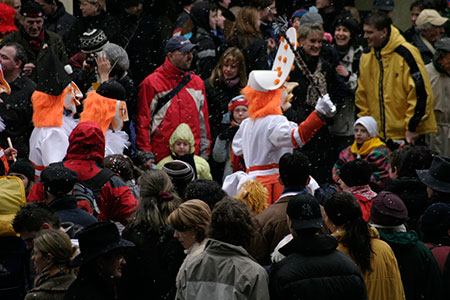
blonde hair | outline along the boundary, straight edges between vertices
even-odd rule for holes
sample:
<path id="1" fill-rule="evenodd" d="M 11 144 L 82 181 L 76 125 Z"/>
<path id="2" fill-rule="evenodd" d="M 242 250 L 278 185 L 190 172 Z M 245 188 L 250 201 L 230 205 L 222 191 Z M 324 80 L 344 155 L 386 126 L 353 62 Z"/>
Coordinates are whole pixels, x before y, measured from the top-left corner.
<path id="1" fill-rule="evenodd" d="M 211 86 L 214 86 L 216 80 L 220 82 L 224 82 L 225 80 L 222 69 L 225 62 L 230 60 L 234 62 L 238 65 L 238 73 L 240 80 L 240 87 L 242 88 L 247 85 L 247 75 L 245 63 L 245 58 L 241 50 L 235 47 L 230 47 L 222 54 L 217 64 L 211 74 L 210 79 Z"/>
<path id="2" fill-rule="evenodd" d="M 98 5 L 99 10 L 101 10 L 105 12 L 106 12 L 106 0 L 84 0 L 85 1 L 89 3 L 94 5 Z M 83 1 L 83 0 L 80 0 L 80 2 Z"/>
<path id="3" fill-rule="evenodd" d="M 69 236 L 64 232 L 60 230 L 50 229 L 45 229 L 47 230 L 42 230 L 34 240 L 33 242 L 35 247 L 44 255 L 50 253 L 53 257 L 53 263 L 55 266 L 66 265 L 66 266 L 70 263 L 74 256 L 77 247 L 72 246 Z"/>
<path id="4" fill-rule="evenodd" d="M 160 234 L 168 224 L 167 219 L 171 212 L 175 210 L 181 203 L 181 199 L 176 193 L 169 177 L 164 171 L 158 170 L 148 170 L 139 177 L 138 182 L 140 189 L 140 194 L 141 200 L 131 219 L 129 224 L 130 228 L 135 228 L 140 225 L 145 225 L 149 231 L 153 231 Z"/>
<path id="5" fill-rule="evenodd" d="M 319 34 L 323 36 L 324 34 L 323 26 L 322 25 L 317 23 L 318 24 L 304 24 L 300 26 L 298 34 L 299 35 L 299 39 L 306 39 L 310 33 L 314 32 Z"/>
<path id="6" fill-rule="evenodd" d="M 174 228 L 179 231 L 194 230 L 197 242 L 200 242 L 206 238 L 211 220 L 211 211 L 207 203 L 201 200 L 195 199 L 193 200 L 189 200 L 183 203 L 175 210 L 169 215 L 168 219 L 168 223 Z"/>

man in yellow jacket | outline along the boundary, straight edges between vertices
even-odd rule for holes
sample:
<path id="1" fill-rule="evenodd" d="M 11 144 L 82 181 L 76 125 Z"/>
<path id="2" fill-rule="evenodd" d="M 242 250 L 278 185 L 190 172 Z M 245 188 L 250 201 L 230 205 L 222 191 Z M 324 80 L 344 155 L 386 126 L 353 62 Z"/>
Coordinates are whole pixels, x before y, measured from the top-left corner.
<path id="1" fill-rule="evenodd" d="M 360 63 L 360 73 L 354 102 L 360 111 L 357 117 L 372 116 L 377 120 L 381 137 L 386 139 L 399 140 L 405 139 L 409 143 L 415 144 L 420 135 L 436 132 L 436 123 L 433 111 L 433 96 L 427 72 L 420 54 L 416 47 L 407 42 L 396 28 L 392 26 L 389 18 L 385 14 L 373 13 L 364 20 L 364 37 L 367 41 L 370 51 L 362 55 Z"/>

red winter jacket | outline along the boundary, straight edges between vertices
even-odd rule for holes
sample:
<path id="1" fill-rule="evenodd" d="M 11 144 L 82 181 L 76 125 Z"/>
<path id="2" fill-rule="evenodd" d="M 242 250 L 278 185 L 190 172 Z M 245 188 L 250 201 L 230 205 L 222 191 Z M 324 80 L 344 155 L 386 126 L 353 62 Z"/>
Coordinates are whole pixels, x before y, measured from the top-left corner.
<path id="1" fill-rule="evenodd" d="M 97 174 L 102 169 L 98 166 L 103 163 L 105 144 L 105 139 L 101 129 L 98 125 L 92 122 L 82 122 L 74 129 L 69 137 L 69 147 L 64 162 L 64 166 L 78 173 L 78 180 L 88 180 Z M 131 193 L 127 185 L 118 176 L 112 176 L 103 187 L 100 193 L 100 198 L 97 204 L 100 211 L 98 218 L 100 221 L 109 220 L 118 221 L 125 225 L 132 213 L 137 208 L 138 202 Z M 27 198 L 28 202 L 44 201 L 44 188 L 42 182 L 36 182 Z M 77 206 L 92 213 L 89 203 L 85 201 L 80 201 Z"/>
<path id="2" fill-rule="evenodd" d="M 185 85 L 183 89 L 168 102 L 157 112 L 154 112 L 159 98 L 164 96 L 178 85 L 187 73 L 177 68 L 166 58 L 164 64 L 159 67 L 145 79 L 141 83 L 139 88 L 136 124 L 136 140 L 138 147 L 142 150 L 150 151 L 154 153 L 157 162 L 163 158 L 170 155 L 169 140 L 172 133 L 180 123 L 186 123 L 190 126 L 195 138 L 195 154 L 198 155 L 210 153 L 211 138 L 208 117 L 208 109 L 204 84 L 200 77 L 194 74 L 191 75 L 191 80 Z"/>

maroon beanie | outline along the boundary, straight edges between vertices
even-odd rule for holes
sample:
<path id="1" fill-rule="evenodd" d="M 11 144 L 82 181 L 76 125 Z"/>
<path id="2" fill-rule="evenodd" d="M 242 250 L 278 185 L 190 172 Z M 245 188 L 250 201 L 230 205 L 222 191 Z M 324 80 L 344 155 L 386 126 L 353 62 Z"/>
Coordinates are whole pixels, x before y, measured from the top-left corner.
<path id="1" fill-rule="evenodd" d="M 371 211 L 371 219 L 372 223 L 385 226 L 397 226 L 403 224 L 407 220 L 408 216 L 408 212 L 406 207 L 402 200 L 396 195 L 392 193 L 387 191 L 383 191 L 376 196 L 373 200 Z"/>

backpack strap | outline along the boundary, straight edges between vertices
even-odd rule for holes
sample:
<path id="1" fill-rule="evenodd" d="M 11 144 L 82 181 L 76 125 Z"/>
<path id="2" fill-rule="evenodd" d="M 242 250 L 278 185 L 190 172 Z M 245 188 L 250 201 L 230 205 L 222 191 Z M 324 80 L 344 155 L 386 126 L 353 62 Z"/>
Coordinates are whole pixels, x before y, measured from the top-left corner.
<path id="1" fill-rule="evenodd" d="M 183 87 L 191 80 L 191 76 L 192 72 L 189 72 L 182 80 L 177 86 L 168 93 L 162 97 L 158 99 L 158 101 L 153 114 L 152 117 L 157 114 L 160 109 L 176 95 L 180 92 Z"/>
<path id="2" fill-rule="evenodd" d="M 91 178 L 87 180 L 79 180 L 80 183 L 91 189 L 94 194 L 95 199 L 98 201 L 101 190 L 105 184 L 111 177 L 115 175 L 115 174 L 112 170 L 105 168 L 104 167 L 101 171 Z"/>
<path id="3" fill-rule="evenodd" d="M 188 84 L 191 79 L 191 76 L 192 72 L 189 72 L 182 80 L 177 86 L 164 96 L 158 99 L 158 101 L 154 110 L 151 117 L 153 121 L 154 117 L 163 106 L 170 101 L 173 97 L 179 93 L 184 86 Z M 158 128 L 149 134 L 151 139 L 158 131 Z M 157 127 L 159 127 L 163 124 L 164 119 L 163 119 L 159 126 Z"/>
<path id="4" fill-rule="evenodd" d="M 426 89 L 424 80 L 416 61 L 412 53 L 404 46 L 400 45 L 395 50 L 396 53 L 403 57 L 410 69 L 410 75 L 413 80 L 415 85 L 417 101 L 414 109 L 414 113 L 408 124 L 408 131 L 416 131 L 416 129 L 425 114 L 427 102 L 428 95 Z"/>

